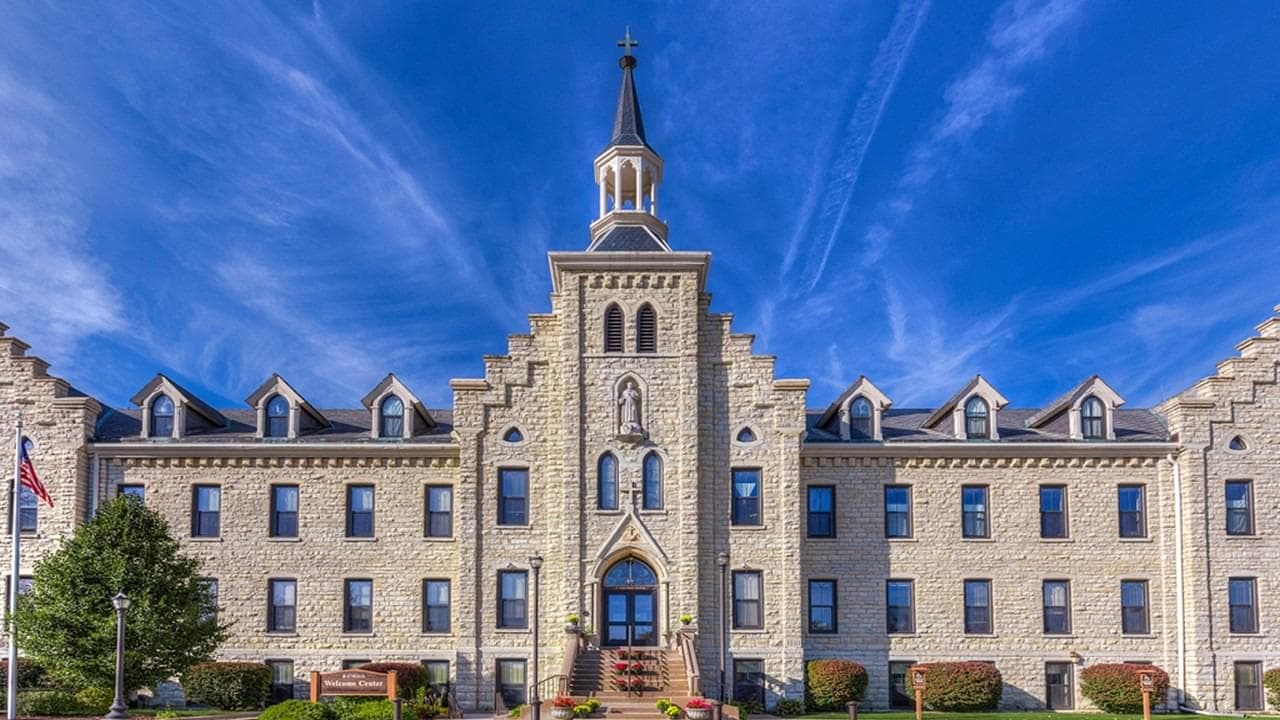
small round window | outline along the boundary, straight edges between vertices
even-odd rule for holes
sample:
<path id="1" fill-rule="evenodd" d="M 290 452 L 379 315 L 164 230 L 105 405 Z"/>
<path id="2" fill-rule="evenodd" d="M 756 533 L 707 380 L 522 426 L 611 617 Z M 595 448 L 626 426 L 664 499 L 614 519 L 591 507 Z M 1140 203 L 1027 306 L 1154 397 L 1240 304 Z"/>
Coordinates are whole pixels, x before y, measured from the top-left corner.
<path id="1" fill-rule="evenodd" d="M 519 429 L 515 427 L 512 427 L 507 430 L 502 437 L 503 441 L 509 443 L 518 443 L 523 441 L 524 439 L 523 435 Z"/>
<path id="2" fill-rule="evenodd" d="M 739 443 L 752 443 L 757 441 L 757 437 L 753 430 L 749 427 L 744 427 L 737 433 L 736 440 Z"/>

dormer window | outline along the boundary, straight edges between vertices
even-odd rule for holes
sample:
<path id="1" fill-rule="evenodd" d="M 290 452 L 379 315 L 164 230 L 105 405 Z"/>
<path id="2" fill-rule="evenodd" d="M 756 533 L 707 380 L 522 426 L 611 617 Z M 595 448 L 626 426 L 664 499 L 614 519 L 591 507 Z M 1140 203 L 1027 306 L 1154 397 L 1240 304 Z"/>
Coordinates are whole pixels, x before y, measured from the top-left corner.
<path id="1" fill-rule="evenodd" d="M 404 404 L 397 395 L 389 395 L 381 402 L 379 417 L 379 437 L 388 439 L 399 438 L 403 437 Z"/>
<path id="2" fill-rule="evenodd" d="M 636 353 L 657 353 L 656 320 L 656 313 L 651 305 L 645 304 L 638 311 L 636 317 Z"/>
<path id="3" fill-rule="evenodd" d="M 622 309 L 615 304 L 609 306 L 605 314 L 604 345 L 604 352 L 624 352 L 624 329 L 625 321 Z"/>
<path id="4" fill-rule="evenodd" d="M 1091 395 L 1082 402 L 1080 408 L 1082 437 L 1087 440 L 1100 440 L 1106 438 L 1105 425 L 1105 409 L 1101 400 Z"/>
<path id="5" fill-rule="evenodd" d="M 289 401 L 283 396 L 278 394 L 271 397 L 266 403 L 266 424 L 264 430 L 264 437 L 273 438 L 286 438 L 289 434 Z"/>
<path id="6" fill-rule="evenodd" d="M 154 438 L 173 437 L 175 408 L 173 402 L 167 395 L 161 394 L 152 401 L 150 412 L 150 436 Z"/>
<path id="7" fill-rule="evenodd" d="M 990 439 L 989 410 L 987 402 L 982 397 L 974 396 L 965 403 L 964 413 L 966 438 L 971 439 Z"/>
<path id="8" fill-rule="evenodd" d="M 849 418 L 851 438 L 863 440 L 872 438 L 873 409 L 870 401 L 866 398 L 860 396 L 853 400 L 850 406 Z"/>

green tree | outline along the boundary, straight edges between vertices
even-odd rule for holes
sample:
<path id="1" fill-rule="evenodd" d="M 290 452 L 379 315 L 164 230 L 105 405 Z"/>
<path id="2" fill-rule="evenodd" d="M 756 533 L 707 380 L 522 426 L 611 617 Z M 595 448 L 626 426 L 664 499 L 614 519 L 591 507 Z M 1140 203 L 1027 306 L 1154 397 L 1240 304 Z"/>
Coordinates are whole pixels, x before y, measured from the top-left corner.
<path id="1" fill-rule="evenodd" d="M 182 554 L 163 517 L 133 496 L 121 496 L 100 508 L 93 520 L 77 528 L 72 537 L 63 540 L 58 550 L 36 564 L 32 592 L 20 598 L 16 619 L 19 646 L 25 654 L 43 665 L 55 680 L 77 687 L 113 687 L 116 630 L 115 613 L 111 597 L 123 590 L 131 600 L 127 613 L 124 679 L 127 688 L 153 687 L 157 682 L 182 673 L 193 664 L 209 660 L 227 635 L 227 625 L 218 621 L 215 603 L 201 579 L 199 561 Z"/>

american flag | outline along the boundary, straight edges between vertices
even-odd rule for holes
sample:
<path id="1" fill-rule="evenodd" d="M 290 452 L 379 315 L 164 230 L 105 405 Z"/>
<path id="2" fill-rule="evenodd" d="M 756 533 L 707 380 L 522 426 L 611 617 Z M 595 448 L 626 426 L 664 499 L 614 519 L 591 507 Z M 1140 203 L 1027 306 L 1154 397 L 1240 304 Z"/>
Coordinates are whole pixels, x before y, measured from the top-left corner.
<path id="1" fill-rule="evenodd" d="M 29 438 L 24 436 L 21 443 L 20 466 L 20 483 L 52 508 L 54 504 L 45 487 L 38 477 L 28 454 L 28 448 L 33 445 Z"/>

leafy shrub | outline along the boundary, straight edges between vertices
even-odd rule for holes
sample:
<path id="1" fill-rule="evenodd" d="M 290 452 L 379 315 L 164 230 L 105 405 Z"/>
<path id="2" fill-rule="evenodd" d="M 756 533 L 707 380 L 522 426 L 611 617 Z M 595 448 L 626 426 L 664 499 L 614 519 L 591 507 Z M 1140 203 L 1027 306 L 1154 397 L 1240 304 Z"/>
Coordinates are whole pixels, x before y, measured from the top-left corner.
<path id="1" fill-rule="evenodd" d="M 598 698 L 593 697 L 587 699 L 584 704 L 588 706 L 591 712 L 595 712 L 600 707 L 602 703 Z"/>
<path id="2" fill-rule="evenodd" d="M 510 718 L 517 719 L 521 716 L 524 705 L 523 704 L 519 704 L 510 709 L 508 716 Z"/>
<path id="3" fill-rule="evenodd" d="M 680 717 L 682 713 L 682 709 L 678 705 L 672 704 L 662 713 L 667 717 L 673 720 Z"/>
<path id="4" fill-rule="evenodd" d="M 49 679 L 43 666 L 28 658 L 19 658 L 17 683 L 20 690 L 49 687 Z M 3 658 L 0 662 L 0 696 L 7 689 L 8 669 L 8 660 Z"/>
<path id="5" fill-rule="evenodd" d="M 908 691 L 915 692 L 914 675 L 916 671 L 924 672 L 926 681 L 923 696 L 924 706 L 930 710 L 946 712 L 963 712 L 995 709 L 1000 699 L 1003 687 L 1001 674 L 994 665 L 988 663 L 972 662 L 947 662 L 919 664 L 911 667 L 908 674 Z"/>
<path id="6" fill-rule="evenodd" d="M 114 692 L 113 688 L 95 687 L 88 687 L 75 692 L 75 697 L 81 706 L 87 708 L 92 714 L 101 715 L 107 713 L 114 701 Z"/>
<path id="7" fill-rule="evenodd" d="M 844 660 L 813 660 L 806 664 L 806 700 L 810 709 L 823 711 L 844 710 L 848 701 L 861 701 L 868 683 L 868 676 L 863 666 L 855 662 Z"/>
<path id="8" fill-rule="evenodd" d="M 176 720 L 179 716 L 177 712 L 171 709 L 165 708 L 167 709 L 156 712 L 154 716 L 154 720 Z"/>
<path id="9" fill-rule="evenodd" d="M 393 670 L 397 673 L 397 695 L 404 700 L 414 699 L 418 689 L 427 687 L 429 683 L 426 667 L 419 663 L 405 662 L 375 662 L 362 665 L 358 669 L 381 673 L 387 673 Z"/>
<path id="10" fill-rule="evenodd" d="M 573 706 L 572 710 L 575 717 L 584 718 L 588 716 L 593 712 L 593 708 L 588 704 L 585 703 L 579 704 Z"/>
<path id="11" fill-rule="evenodd" d="M 65 690 L 43 689 L 25 691 L 18 694 L 17 705 L 17 712 L 19 716 L 82 715 L 93 714 L 95 711 L 82 705 L 73 693 Z"/>
<path id="12" fill-rule="evenodd" d="M 1280 668 L 1273 668 L 1265 672 L 1263 676 L 1263 684 L 1266 689 L 1269 702 L 1274 706 L 1280 706 Z"/>
<path id="13" fill-rule="evenodd" d="M 182 677 L 183 690 L 189 700 L 226 710 L 256 709 L 264 705 L 270 692 L 271 680 L 270 670 L 265 664 L 245 662 L 209 662 L 195 665 L 186 671 Z"/>
<path id="14" fill-rule="evenodd" d="M 655 706 L 657 710 L 661 713 L 665 713 L 668 707 L 672 705 L 671 699 L 663 698 L 656 701 Z"/>
<path id="15" fill-rule="evenodd" d="M 762 706 L 757 701 L 749 699 L 739 699 L 731 703 L 738 711 L 740 720 L 745 720 L 753 714 L 760 714 L 763 710 Z"/>
<path id="16" fill-rule="evenodd" d="M 805 713 L 805 703 L 798 699 L 786 698 L 778 701 L 775 706 L 774 714 L 784 717 L 791 717 L 801 715 Z"/>
<path id="17" fill-rule="evenodd" d="M 257 720 L 334 720 L 334 714 L 330 706 L 298 699 L 290 699 L 271 706 L 262 712 Z"/>
<path id="18" fill-rule="evenodd" d="M 338 720 L 394 720 L 394 706 L 389 700 L 381 699 L 354 705 L 355 711 L 348 717 L 340 716 Z"/>
<path id="19" fill-rule="evenodd" d="M 1113 713 L 1136 713 L 1142 710 L 1141 672 L 1149 672 L 1154 675 L 1155 685 L 1152 705 L 1161 703 L 1166 695 L 1169 684 L 1168 674 L 1156 666 L 1131 663 L 1097 664 L 1085 668 L 1081 674 L 1081 690 L 1083 695 L 1103 711 Z"/>

